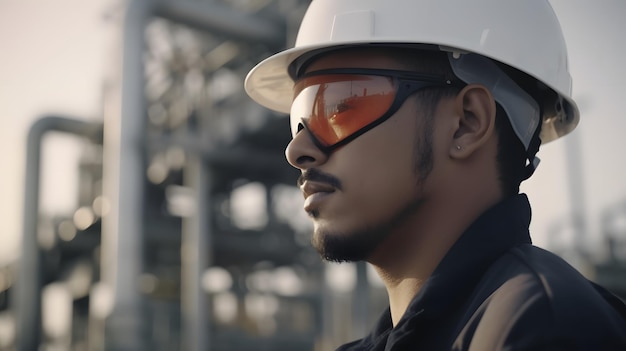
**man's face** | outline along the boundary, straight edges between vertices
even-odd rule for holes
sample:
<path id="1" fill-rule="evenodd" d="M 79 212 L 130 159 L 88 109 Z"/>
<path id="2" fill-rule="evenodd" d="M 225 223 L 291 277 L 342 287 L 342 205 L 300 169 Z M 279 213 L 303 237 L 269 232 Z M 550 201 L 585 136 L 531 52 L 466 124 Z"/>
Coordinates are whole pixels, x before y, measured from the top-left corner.
<path id="1" fill-rule="evenodd" d="M 424 142 L 424 134 L 432 132 L 416 99 L 408 98 L 397 112 L 384 122 L 348 143 L 326 154 L 317 147 L 307 129 L 300 129 L 286 149 L 287 160 L 295 167 L 301 169 L 303 173 L 298 182 L 306 198 L 304 207 L 314 224 L 313 244 L 324 258 L 333 261 L 352 261 L 368 259 L 385 239 L 401 230 L 406 221 L 417 212 L 426 199 L 424 184 L 426 175 L 415 170 L 420 158 L 430 159 L 432 155 L 431 142 Z M 361 68 L 407 70 L 397 60 L 388 56 L 381 50 L 350 50 L 326 54 L 312 63 L 307 69 L 307 73 L 330 69 L 345 68 Z"/>

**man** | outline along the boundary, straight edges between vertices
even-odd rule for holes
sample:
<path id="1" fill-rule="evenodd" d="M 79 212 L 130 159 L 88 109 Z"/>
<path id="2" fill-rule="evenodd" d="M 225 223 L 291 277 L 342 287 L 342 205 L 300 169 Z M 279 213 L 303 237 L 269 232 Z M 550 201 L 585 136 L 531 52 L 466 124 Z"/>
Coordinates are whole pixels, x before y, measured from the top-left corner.
<path id="1" fill-rule="evenodd" d="M 564 40 L 557 20 L 547 0 L 523 1 L 485 0 L 314 0 L 302 23 L 295 48 L 279 53 L 260 63 L 248 75 L 245 88 L 251 97 L 266 107 L 289 113 L 293 138 L 286 151 L 288 161 L 303 172 L 298 183 L 305 197 L 304 208 L 314 223 L 313 243 L 324 259 L 337 262 L 366 260 L 376 268 L 388 291 L 390 307 L 367 337 L 342 346 L 338 350 L 626 350 L 626 309 L 619 299 L 587 280 L 557 256 L 531 245 L 528 232 L 530 209 L 526 196 L 518 193 L 520 182 L 531 176 L 538 162 L 535 156 L 541 142 L 548 142 L 568 133 L 578 124 L 578 110 L 572 98 Z"/>

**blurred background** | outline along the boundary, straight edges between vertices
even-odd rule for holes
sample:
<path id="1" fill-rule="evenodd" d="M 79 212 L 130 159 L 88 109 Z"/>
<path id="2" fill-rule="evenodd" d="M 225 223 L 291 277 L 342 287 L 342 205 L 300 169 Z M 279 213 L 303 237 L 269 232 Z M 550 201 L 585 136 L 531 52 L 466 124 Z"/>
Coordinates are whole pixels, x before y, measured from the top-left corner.
<path id="1" fill-rule="evenodd" d="M 254 104 L 243 92 L 242 81 L 252 65 L 291 44 L 309 0 L 55 0 L 0 0 L 0 237 L 0 350 L 324 350 L 364 335 L 387 304 L 384 288 L 366 264 L 323 264 L 309 246 L 310 225 L 302 210 L 302 197 L 294 185 L 297 174 L 284 160 L 283 151 L 290 137 L 285 119 Z M 581 109 L 581 124 L 572 135 L 541 147 L 542 166 L 523 186 L 533 205 L 532 236 L 535 244 L 560 254 L 590 278 L 626 297 L 626 174 L 622 141 L 626 126 L 621 104 L 624 94 L 626 43 L 623 39 L 626 1 L 551 0 L 568 44 L 575 99 Z"/>

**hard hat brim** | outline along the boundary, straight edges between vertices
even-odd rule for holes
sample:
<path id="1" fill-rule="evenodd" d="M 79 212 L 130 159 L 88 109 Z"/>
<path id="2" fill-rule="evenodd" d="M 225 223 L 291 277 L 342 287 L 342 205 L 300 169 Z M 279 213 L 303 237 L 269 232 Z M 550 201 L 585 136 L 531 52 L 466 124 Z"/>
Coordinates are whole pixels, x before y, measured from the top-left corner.
<path id="1" fill-rule="evenodd" d="M 328 48 L 328 44 L 323 45 L 316 45 L 292 48 L 276 54 L 258 63 L 248 74 L 245 80 L 244 87 L 247 94 L 255 101 L 261 105 L 275 111 L 283 113 L 289 113 L 292 99 L 294 82 L 289 75 L 288 68 L 295 60 L 305 54 L 319 49 Z"/>

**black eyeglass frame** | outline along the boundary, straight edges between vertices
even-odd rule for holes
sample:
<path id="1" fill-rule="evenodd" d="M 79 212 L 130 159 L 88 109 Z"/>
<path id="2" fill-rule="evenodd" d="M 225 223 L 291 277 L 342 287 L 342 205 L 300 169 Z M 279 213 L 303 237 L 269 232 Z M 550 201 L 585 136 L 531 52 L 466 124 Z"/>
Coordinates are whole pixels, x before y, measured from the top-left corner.
<path id="1" fill-rule="evenodd" d="M 345 145 L 370 130 L 384 122 L 394 114 L 402 105 L 407 98 L 418 91 L 426 88 L 439 87 L 454 87 L 463 88 L 466 84 L 459 80 L 453 80 L 447 79 L 440 75 L 424 74 L 409 71 L 382 69 L 350 68 L 339 68 L 314 71 L 302 75 L 296 80 L 296 84 L 301 79 L 322 75 L 360 75 L 381 76 L 391 78 L 393 83 L 396 87 L 396 94 L 392 103 L 388 110 L 382 115 L 373 121 L 359 129 L 347 137 L 332 145 L 324 145 L 309 128 L 307 123 L 302 117 L 301 122 L 304 129 L 306 129 L 317 148 L 327 155 L 331 153 L 338 148 Z"/>

